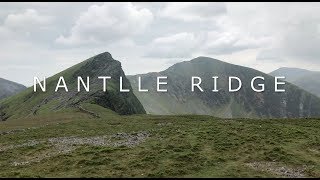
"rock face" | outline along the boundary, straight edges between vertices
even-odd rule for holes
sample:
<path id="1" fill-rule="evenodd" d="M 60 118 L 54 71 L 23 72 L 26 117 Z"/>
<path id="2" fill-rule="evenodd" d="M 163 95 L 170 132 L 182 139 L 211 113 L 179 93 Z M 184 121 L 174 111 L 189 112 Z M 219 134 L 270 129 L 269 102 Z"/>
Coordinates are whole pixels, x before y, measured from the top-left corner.
<path id="1" fill-rule="evenodd" d="M 72 107 L 79 107 L 83 103 L 90 103 L 97 104 L 103 107 L 108 108 L 120 114 L 126 115 L 129 114 L 143 114 L 145 111 L 142 105 L 133 93 L 129 80 L 126 77 L 122 69 L 121 64 L 119 61 L 113 59 L 110 53 L 105 52 L 82 62 L 55 75 L 46 80 L 46 92 L 42 92 L 39 86 L 37 92 L 33 92 L 33 87 L 30 88 L 23 92 L 18 96 L 14 96 L 5 100 L 5 101 L 0 104 L 0 114 L 2 114 L 2 121 L 11 117 L 18 117 L 24 115 L 28 115 L 56 111 Z M 87 75 L 90 79 L 90 91 L 86 92 L 81 84 L 82 91 L 78 92 L 77 85 L 77 76 L 81 76 L 85 82 Z M 69 91 L 67 93 L 62 87 L 56 92 L 54 92 L 60 76 L 63 76 Z M 111 79 L 107 80 L 107 88 L 106 92 L 103 92 L 103 83 L 102 79 L 98 79 L 99 76 L 111 76 Z M 123 88 L 130 89 L 130 92 L 119 92 L 120 75 L 123 77 Z"/>
<path id="2" fill-rule="evenodd" d="M 26 89 L 26 87 L 20 84 L 10 81 L 0 78 L 0 100 L 5 98 L 16 94 Z"/>
<path id="3" fill-rule="evenodd" d="M 292 83 L 309 92 L 320 97 L 320 72 L 318 71 L 312 71 L 296 68 L 292 68 L 282 67 L 284 68 L 280 68 L 270 73 L 270 75 L 275 76 L 285 76 L 287 81 Z"/>
<path id="4" fill-rule="evenodd" d="M 219 117 L 232 118 L 287 118 L 310 117 L 320 117 L 320 100 L 315 96 L 287 82 L 285 86 L 286 93 L 278 93 L 274 91 L 274 78 L 271 76 L 256 70 L 223 62 L 218 60 L 206 57 L 199 57 L 190 61 L 180 62 L 161 72 L 138 75 L 128 77 L 133 87 L 134 92 L 149 114 L 158 114 L 162 115 L 169 114 L 196 114 L 211 115 Z M 228 76 L 235 76 L 241 78 L 243 86 L 241 90 L 237 92 L 228 92 Z M 251 79 L 257 76 L 264 76 L 265 92 L 261 93 L 254 92 L 251 88 Z M 168 76 L 167 93 L 156 92 L 156 76 Z M 198 76 L 202 78 L 201 86 L 205 92 L 201 92 L 196 88 L 194 92 L 191 91 L 191 76 Z M 212 92 L 213 86 L 213 81 L 212 76 L 218 76 L 218 86 L 219 92 Z M 143 89 L 149 89 L 149 92 L 138 92 L 138 76 L 141 76 Z M 257 79 L 256 84 L 264 82 Z"/>

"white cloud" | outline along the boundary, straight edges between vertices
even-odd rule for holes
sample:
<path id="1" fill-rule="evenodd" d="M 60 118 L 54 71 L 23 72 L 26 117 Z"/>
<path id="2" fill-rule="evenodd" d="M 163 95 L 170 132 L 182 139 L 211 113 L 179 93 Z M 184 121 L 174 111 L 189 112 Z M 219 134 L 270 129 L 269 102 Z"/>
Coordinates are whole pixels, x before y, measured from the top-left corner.
<path id="1" fill-rule="evenodd" d="M 33 9 L 24 9 L 16 12 L 17 13 L 12 13 L 6 14 L 3 18 L 3 22 L 0 26 L 0 40 L 7 43 L 9 41 L 22 41 L 31 40 L 34 42 L 45 38 L 50 37 L 51 33 L 47 31 L 53 28 L 49 26 L 55 22 L 53 16 L 46 15 L 41 13 L 37 10 Z"/>
<path id="2" fill-rule="evenodd" d="M 179 20 L 188 21 L 194 21 L 211 20 L 217 17 L 226 13 L 226 8 L 224 3 L 217 2 L 213 3 L 212 2 L 208 3 L 201 2 L 197 3 L 193 2 L 176 2 L 174 3 L 167 3 L 167 6 L 161 11 L 159 13 L 160 16 Z"/>
<path id="3" fill-rule="evenodd" d="M 190 57 L 194 54 L 207 54 L 212 56 L 223 55 L 231 54 L 237 52 L 251 49 L 255 49 L 268 46 L 272 42 L 273 38 L 269 36 L 253 36 L 234 25 L 234 23 L 227 17 L 222 17 L 215 22 L 218 27 L 216 30 L 197 31 L 180 33 L 156 38 L 151 43 L 147 45 L 147 49 L 149 49 L 146 56 L 150 57 L 171 58 L 181 58 Z"/>
<path id="4" fill-rule="evenodd" d="M 257 54 L 257 60 L 262 61 L 280 61 L 303 62 L 311 62 L 319 64 L 320 51 L 316 48 L 320 46 L 320 30 L 319 32 L 320 19 L 319 15 L 320 9 L 320 3 L 228 3 L 227 6 L 228 12 L 228 16 L 235 24 L 239 28 L 246 32 L 252 37 L 257 37 L 266 36 L 271 37 L 272 40 Z"/>
<path id="5" fill-rule="evenodd" d="M 258 48 L 263 47 L 269 43 L 271 38 L 267 37 L 253 37 L 246 34 L 235 31 L 230 31 L 226 30 L 221 32 L 214 31 L 208 32 L 208 36 L 207 41 L 203 48 L 207 53 L 215 55 L 226 54 L 232 54 L 232 53 L 244 50 L 250 49 L 254 49 Z"/>
<path id="6" fill-rule="evenodd" d="M 105 3 L 101 5 L 93 5 L 89 7 L 87 11 L 81 14 L 81 15 L 72 28 L 69 36 L 63 36 L 63 35 L 56 39 L 56 42 L 68 45 L 76 45 L 105 42 L 110 42 L 114 40 L 124 39 L 143 32 L 146 27 L 151 23 L 153 19 L 153 15 L 151 11 L 145 8 L 139 9 L 131 3 Z"/>
<path id="7" fill-rule="evenodd" d="M 52 21 L 52 17 L 43 15 L 40 15 L 36 10 L 32 9 L 28 9 L 23 12 L 24 13 L 10 14 L 8 15 L 4 22 L 4 26 L 11 29 L 25 29 L 29 27 L 37 28 L 37 26 L 44 25 L 45 25 L 51 22 Z"/>

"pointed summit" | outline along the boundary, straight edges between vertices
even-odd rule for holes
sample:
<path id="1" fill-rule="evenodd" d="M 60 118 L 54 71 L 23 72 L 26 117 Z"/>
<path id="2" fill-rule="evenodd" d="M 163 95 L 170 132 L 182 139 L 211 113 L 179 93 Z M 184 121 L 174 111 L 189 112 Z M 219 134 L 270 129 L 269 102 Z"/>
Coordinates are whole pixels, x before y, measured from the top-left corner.
<path id="1" fill-rule="evenodd" d="M 133 93 L 131 85 L 121 67 L 121 63 L 118 61 L 113 59 L 110 53 L 104 52 L 88 59 L 51 77 L 46 80 L 47 87 L 46 92 L 38 91 L 33 93 L 33 87 L 29 88 L 21 93 L 19 97 L 14 96 L 7 99 L 0 104 L 0 120 L 9 119 L 13 116 L 14 117 L 29 115 L 36 115 L 48 110 L 53 111 L 58 111 L 67 108 L 81 108 L 81 104 L 86 103 L 93 103 L 112 110 L 120 114 L 141 114 L 145 113 L 144 108 Z M 77 80 L 78 76 L 84 79 L 89 76 L 90 92 L 84 91 L 78 92 L 78 85 Z M 55 90 L 59 77 L 64 77 L 67 86 L 69 91 L 67 93 L 63 88 L 55 92 Z M 103 90 L 103 81 L 97 78 L 100 76 L 109 76 L 112 78 L 107 81 L 107 88 L 105 93 Z M 122 77 L 123 87 L 125 89 L 129 89 L 131 92 L 121 93 L 119 89 L 120 77 Z"/>
<path id="2" fill-rule="evenodd" d="M 101 53 L 97 55 L 94 56 L 93 59 L 105 59 L 106 60 L 113 59 L 111 54 L 108 52 L 105 52 Z"/>

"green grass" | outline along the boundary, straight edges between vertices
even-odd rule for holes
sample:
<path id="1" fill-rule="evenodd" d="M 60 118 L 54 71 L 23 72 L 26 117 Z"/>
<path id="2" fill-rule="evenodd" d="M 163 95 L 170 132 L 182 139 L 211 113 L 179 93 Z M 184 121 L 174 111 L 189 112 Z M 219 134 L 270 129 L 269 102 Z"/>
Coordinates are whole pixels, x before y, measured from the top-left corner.
<path id="1" fill-rule="evenodd" d="M 145 141 L 134 147 L 128 147 L 124 146 L 114 147 L 83 145 L 77 145 L 72 152 L 45 158 L 39 162 L 33 162 L 27 165 L 17 166 L 12 165 L 12 161 L 22 161 L 50 152 L 54 150 L 49 143 L 43 143 L 33 146 L 18 147 L 10 150 L 0 151 L 0 177 L 7 177 L 277 177 L 281 176 L 271 172 L 253 169 L 245 164 L 253 162 L 274 162 L 282 166 L 293 168 L 306 167 L 304 175 L 308 177 L 320 177 L 320 121 L 316 119 L 286 119 L 266 120 L 244 119 L 220 119 L 209 116 L 195 116 L 191 115 L 177 116 L 160 116 L 142 115 L 120 116 L 110 110 L 91 104 L 85 104 L 83 107 L 100 115 L 102 118 L 95 118 L 79 111 L 71 109 L 55 113 L 44 113 L 37 116 L 29 116 L 25 118 L 15 119 L 0 123 L 0 131 L 6 131 L 16 129 L 27 129 L 23 131 L 18 131 L 10 134 L 0 135 L 0 148 L 9 146 L 22 144 L 31 140 L 43 141 L 53 137 L 89 137 L 110 135 L 122 132 L 130 133 L 142 131 L 147 131 L 151 134 Z"/>

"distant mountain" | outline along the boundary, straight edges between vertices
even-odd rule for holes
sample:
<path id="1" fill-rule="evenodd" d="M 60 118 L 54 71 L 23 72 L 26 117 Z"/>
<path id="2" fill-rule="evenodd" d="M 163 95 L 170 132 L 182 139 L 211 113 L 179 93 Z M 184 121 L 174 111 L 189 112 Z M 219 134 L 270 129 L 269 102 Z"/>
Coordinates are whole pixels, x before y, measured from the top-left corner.
<path id="1" fill-rule="evenodd" d="M 320 72 L 316 71 L 311 71 L 303 69 L 296 68 L 292 68 L 282 67 L 284 68 L 280 68 L 270 73 L 270 75 L 275 76 L 285 76 L 287 81 L 288 81 L 302 88 L 307 91 L 316 95 L 319 97 L 320 97 Z"/>
<path id="2" fill-rule="evenodd" d="M 10 118 L 44 113 L 58 111 L 62 109 L 77 108 L 83 110 L 81 106 L 82 103 L 93 103 L 112 110 L 120 114 L 128 114 L 145 113 L 145 110 L 139 101 L 133 93 L 131 86 L 122 69 L 121 64 L 119 61 L 113 59 L 110 53 L 105 52 L 88 59 L 51 77 L 46 80 L 47 88 L 46 92 L 42 92 L 38 86 L 38 92 L 33 92 L 33 87 L 29 88 L 16 96 L 13 96 L 0 102 L 0 120 L 6 120 Z M 77 77 L 80 76 L 86 81 L 86 77 L 90 76 L 90 91 L 86 92 L 84 89 L 78 93 L 77 88 Z M 59 76 L 64 76 L 69 92 L 65 92 L 63 88 L 55 92 L 55 88 L 58 82 Z M 101 79 L 98 79 L 98 76 L 111 76 L 112 78 L 107 81 L 107 91 L 103 93 L 103 84 Z M 119 90 L 119 77 L 123 76 L 123 88 L 129 89 L 132 91 L 126 93 L 121 93 Z"/>
<path id="3" fill-rule="evenodd" d="M 274 92 L 274 77 L 253 69 L 227 63 L 214 59 L 206 57 L 199 57 L 189 61 L 182 62 L 174 65 L 164 71 L 144 74 L 131 76 L 128 77 L 133 88 L 135 94 L 143 105 L 147 113 L 164 115 L 165 114 L 202 114 L 228 118 L 240 117 L 249 118 L 287 118 L 310 117 L 320 117 L 320 99 L 313 95 L 294 85 L 287 83 L 285 87 L 286 91 L 285 93 Z M 262 93 L 255 92 L 251 89 L 250 80 L 256 76 L 261 76 L 265 77 L 266 90 Z M 243 86 L 241 90 L 237 92 L 228 92 L 228 76 L 237 76 L 242 80 Z M 160 93 L 155 90 L 157 76 L 168 76 L 167 93 Z M 201 88 L 205 89 L 203 93 L 198 90 L 191 92 L 191 76 L 198 76 L 202 78 Z M 212 76 L 219 76 L 218 83 L 219 92 L 212 92 L 213 86 L 213 81 Z M 149 92 L 138 92 L 138 76 L 141 76 L 143 88 L 149 89 Z"/>
<path id="4" fill-rule="evenodd" d="M 0 78 L 0 100 L 5 98 L 16 94 L 22 91 L 27 88 L 25 86 L 11 81 L 6 80 L 2 78 Z"/>

